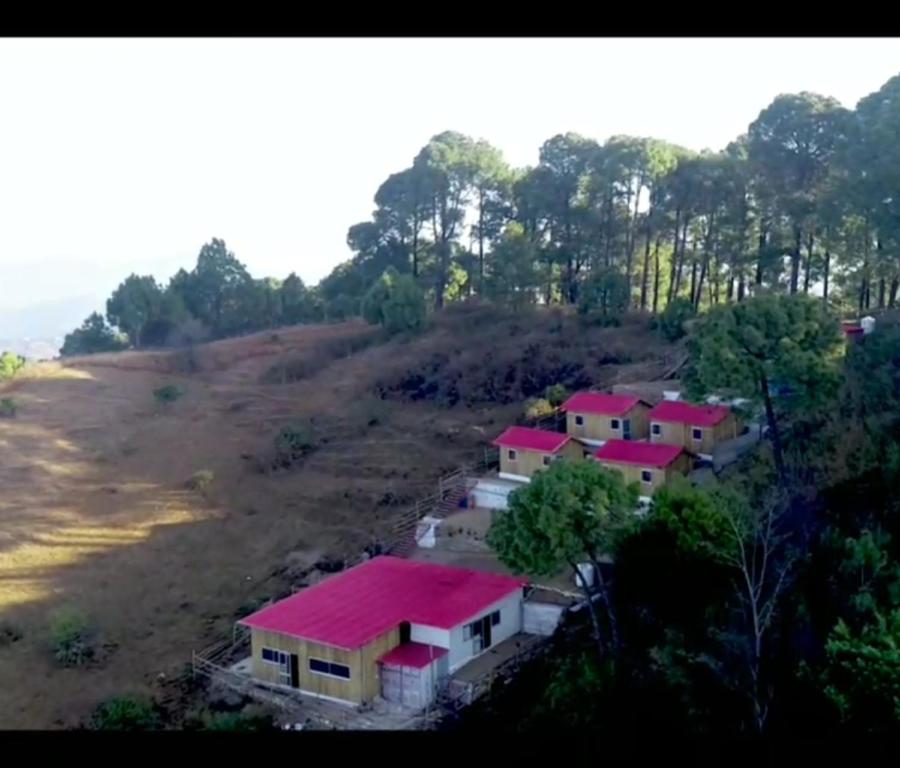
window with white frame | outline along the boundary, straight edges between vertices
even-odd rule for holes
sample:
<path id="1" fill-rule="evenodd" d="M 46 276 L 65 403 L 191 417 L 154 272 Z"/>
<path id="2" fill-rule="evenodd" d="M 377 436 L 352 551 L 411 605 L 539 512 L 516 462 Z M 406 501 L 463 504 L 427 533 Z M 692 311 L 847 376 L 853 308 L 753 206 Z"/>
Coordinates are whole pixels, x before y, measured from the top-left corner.
<path id="1" fill-rule="evenodd" d="M 517 454 L 516 450 L 512 449 L 508 449 L 508 459 L 511 461 L 515 461 L 517 458 Z"/>
<path id="2" fill-rule="evenodd" d="M 703 433 L 702 429 L 698 428 L 692 428 L 692 436 L 694 441 L 702 441 Z"/>
<path id="3" fill-rule="evenodd" d="M 661 435 L 662 431 L 661 424 L 657 423 L 651 423 L 651 434 L 657 436 Z"/>
<path id="4" fill-rule="evenodd" d="M 583 426 L 584 424 L 584 419 L 583 415 L 575 415 L 574 419 L 576 427 L 577 426 Z"/>
<path id="5" fill-rule="evenodd" d="M 642 483 L 647 484 L 652 484 L 652 471 L 646 469 L 641 471 L 641 479 Z"/>
<path id="6" fill-rule="evenodd" d="M 620 428 L 620 420 L 618 419 L 611 419 L 610 422 L 610 426 L 612 430 L 619 430 Z"/>
<path id="7" fill-rule="evenodd" d="M 553 457 L 550 455 L 544 455 L 542 458 L 542 462 L 544 467 L 550 466 Z"/>
<path id="8" fill-rule="evenodd" d="M 348 680 L 350 679 L 350 668 L 346 665 L 327 661 L 310 657 L 308 661 L 309 671 L 315 674 L 323 675 Z"/>
<path id="9" fill-rule="evenodd" d="M 278 667 L 279 677 L 279 683 L 286 685 L 291 685 L 292 679 L 291 658 L 290 654 L 277 650 L 263 647 L 261 650 L 261 655 L 263 662 Z"/>

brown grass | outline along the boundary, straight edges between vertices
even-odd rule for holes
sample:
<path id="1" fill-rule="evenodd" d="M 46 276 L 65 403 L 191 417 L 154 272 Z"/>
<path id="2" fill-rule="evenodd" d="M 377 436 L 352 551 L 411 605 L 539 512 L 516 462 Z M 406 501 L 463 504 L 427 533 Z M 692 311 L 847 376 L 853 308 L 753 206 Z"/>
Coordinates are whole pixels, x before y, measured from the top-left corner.
<path id="1" fill-rule="evenodd" d="M 68 727 L 82 722 L 100 701 L 119 695 L 165 695 L 166 682 L 181 672 L 195 650 L 229 633 L 239 607 L 284 592 L 322 557 L 347 558 L 384 535 L 405 504 L 430 491 L 436 477 L 478 457 L 481 447 L 521 411 L 520 403 L 439 409 L 430 401 L 380 400 L 372 394 L 385 373 L 417 363 L 427 346 L 447 344 L 446 328 L 413 342 L 388 342 L 327 363 L 288 384 L 260 384 L 261 376 L 281 360 L 320 356 L 322 341 L 359 338 L 372 331 L 360 322 L 286 329 L 212 344 L 196 348 L 197 371 L 182 376 L 176 352 L 129 352 L 33 366 L 11 385 L 21 409 L 16 419 L 0 421 L 0 624 L 16 627 L 22 638 L 0 647 L 0 728 Z M 76 669 L 59 668 L 53 658 L 49 616 L 63 604 L 87 614 L 106 648 L 102 664 Z M 269 447 L 280 426 L 299 419 L 312 419 L 318 446 L 292 470 L 268 477 L 253 469 L 252 458 Z M 185 394 L 162 410 L 154 403 L 153 390 L 171 382 Z M 185 489 L 185 482 L 200 467 L 216 478 L 202 494 Z M 488 361 L 494 350 L 475 335 L 467 341 Z"/>

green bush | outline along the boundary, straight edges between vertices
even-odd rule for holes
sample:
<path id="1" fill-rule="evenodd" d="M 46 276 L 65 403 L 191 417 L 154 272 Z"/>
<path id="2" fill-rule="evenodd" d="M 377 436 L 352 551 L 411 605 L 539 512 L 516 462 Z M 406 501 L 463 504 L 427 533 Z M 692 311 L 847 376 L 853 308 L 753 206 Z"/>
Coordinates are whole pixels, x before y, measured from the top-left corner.
<path id="1" fill-rule="evenodd" d="M 143 731 L 160 729 L 160 718 L 155 708 L 152 704 L 129 697 L 116 697 L 102 703 L 96 708 L 91 719 L 91 728 L 98 730 L 133 731 Z"/>
<path id="2" fill-rule="evenodd" d="M 541 398 L 536 399 L 530 399 L 526 401 L 524 412 L 526 419 L 533 420 L 537 420 L 554 414 L 555 410 L 548 400 Z"/>
<path id="3" fill-rule="evenodd" d="M 685 323 L 696 315 L 692 302 L 686 298 L 680 297 L 670 302 L 659 316 L 656 322 L 657 326 L 668 341 L 675 341 L 681 338 L 686 334 Z"/>
<path id="4" fill-rule="evenodd" d="M 364 319 L 372 325 L 381 324 L 389 334 L 420 331 L 425 325 L 426 311 L 424 294 L 411 276 L 399 274 L 392 266 L 372 286 L 365 295 L 362 304 L 362 312 Z"/>
<path id="5" fill-rule="evenodd" d="M 10 645 L 22 639 L 23 635 L 22 631 L 16 626 L 7 622 L 2 622 L 0 625 L 0 648 L 6 645 Z"/>
<path id="6" fill-rule="evenodd" d="M 17 406 L 15 402 L 12 398 L 0 398 L 0 418 L 12 418 L 16 416 L 17 410 Z"/>
<path id="7" fill-rule="evenodd" d="M 81 666 L 90 661 L 94 654 L 89 634 L 89 625 L 86 617 L 79 610 L 69 607 L 58 610 L 51 618 L 50 629 L 54 650 L 54 655 L 57 661 L 64 666 L 71 667 Z"/>
<path id="8" fill-rule="evenodd" d="M 272 715 L 265 713 L 248 709 L 248 711 L 237 713 L 211 713 L 204 718 L 204 729 L 209 731 L 230 732 L 256 732 L 273 730 L 277 729 Z"/>
<path id="9" fill-rule="evenodd" d="M 564 385 L 558 383 L 546 387 L 545 392 L 545 398 L 552 406 L 557 407 L 561 405 L 568 397 L 569 393 L 567 389 Z"/>
<path id="10" fill-rule="evenodd" d="M 277 456 L 282 459 L 292 462 L 298 459 L 311 450 L 316 445 L 311 423 L 295 422 L 284 427 L 280 430 L 275 439 L 275 448 Z"/>
<path id="11" fill-rule="evenodd" d="M 64 357 L 67 356 L 119 351 L 127 347 L 127 338 L 115 332 L 106 322 L 102 315 L 95 312 L 90 315 L 79 328 L 66 335 L 60 354 Z"/>
<path id="12" fill-rule="evenodd" d="M 176 401 L 183 393 L 174 385 L 169 384 L 155 390 L 154 390 L 153 395 L 157 402 L 161 404 L 166 404 Z"/>
<path id="13" fill-rule="evenodd" d="M 191 490 L 200 491 L 204 491 L 208 489 L 214 480 L 214 473 L 210 470 L 199 470 L 193 474 L 186 483 L 186 487 Z"/>
<path id="14" fill-rule="evenodd" d="M 26 361 L 24 357 L 15 354 L 11 352 L 5 351 L 0 356 L 0 381 L 13 378 L 24 366 Z"/>

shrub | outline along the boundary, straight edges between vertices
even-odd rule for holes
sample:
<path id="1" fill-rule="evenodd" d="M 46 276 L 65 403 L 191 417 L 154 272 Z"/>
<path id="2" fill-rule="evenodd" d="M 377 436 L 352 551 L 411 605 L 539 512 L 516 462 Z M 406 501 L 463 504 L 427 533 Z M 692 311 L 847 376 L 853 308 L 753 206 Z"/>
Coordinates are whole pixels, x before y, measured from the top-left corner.
<path id="1" fill-rule="evenodd" d="M 307 422 L 296 422 L 283 427 L 275 437 L 275 464 L 286 469 L 292 465 L 315 447 L 315 438 L 311 423 Z"/>
<path id="2" fill-rule="evenodd" d="M 554 408 L 548 400 L 540 398 L 527 400 L 525 404 L 524 414 L 527 420 L 536 420 L 550 416 L 555 412 Z"/>
<path id="3" fill-rule="evenodd" d="M 101 703 L 95 710 L 91 719 L 91 728 L 98 730 L 138 731 L 157 730 L 160 726 L 160 719 L 155 707 L 150 703 L 127 697 L 116 697 Z"/>
<path id="4" fill-rule="evenodd" d="M 17 410 L 17 406 L 15 402 L 12 398 L 0 398 L 0 418 L 12 418 L 16 416 Z"/>
<path id="5" fill-rule="evenodd" d="M 552 406 L 557 407 L 561 405 L 568 397 L 569 393 L 567 389 L 564 385 L 558 383 L 546 387 L 545 392 L 545 398 Z"/>
<path id="6" fill-rule="evenodd" d="M 7 351 L 0 354 L 0 381 L 13 378 L 25 365 L 25 358 L 16 354 Z"/>
<path id="7" fill-rule="evenodd" d="M 362 303 L 362 315 L 372 325 L 381 324 L 389 334 L 421 330 L 425 323 L 426 313 L 424 294 L 411 276 L 401 275 L 392 267 L 386 270 L 379 280 L 375 282 L 366 294 Z"/>
<path id="8" fill-rule="evenodd" d="M 102 315 L 95 312 L 90 315 L 79 328 L 66 335 L 60 352 L 61 356 L 66 356 L 118 351 L 127 348 L 127 339 L 113 330 L 106 322 Z"/>
<path id="9" fill-rule="evenodd" d="M 51 617 L 50 631 L 54 648 L 54 656 L 63 666 L 72 667 L 85 665 L 93 656 L 94 652 L 89 635 L 89 626 L 86 617 L 78 610 L 70 607 L 61 609 Z"/>
<path id="10" fill-rule="evenodd" d="M 253 732 L 275 730 L 276 726 L 272 715 L 264 712 L 250 708 L 240 713 L 228 713 L 224 712 L 208 714 L 203 720 L 205 730 L 211 731 L 244 732 Z"/>
<path id="11" fill-rule="evenodd" d="M 183 393 L 174 385 L 169 384 L 155 390 L 154 390 L 153 395 L 157 402 L 161 404 L 166 404 L 176 401 Z"/>
<path id="12" fill-rule="evenodd" d="M 7 622 L 0 623 L 0 648 L 6 645 L 10 645 L 22 639 L 23 635 L 22 631 L 17 627 Z"/>
<path id="13" fill-rule="evenodd" d="M 692 302 L 686 298 L 680 297 L 670 302 L 659 316 L 656 323 L 665 338 L 670 341 L 675 341 L 681 338 L 686 334 L 685 323 L 696 314 Z"/>
<path id="14" fill-rule="evenodd" d="M 196 471 L 186 483 L 186 487 L 191 490 L 200 491 L 204 491 L 208 489 L 214 480 L 214 473 L 210 470 L 204 470 Z"/>

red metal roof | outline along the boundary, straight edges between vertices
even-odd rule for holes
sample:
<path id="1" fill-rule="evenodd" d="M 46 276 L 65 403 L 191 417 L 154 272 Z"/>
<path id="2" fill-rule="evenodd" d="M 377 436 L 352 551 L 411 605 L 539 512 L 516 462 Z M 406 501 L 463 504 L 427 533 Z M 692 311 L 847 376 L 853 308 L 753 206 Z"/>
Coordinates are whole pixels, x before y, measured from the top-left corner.
<path id="1" fill-rule="evenodd" d="M 393 649 L 381 657 L 379 661 L 384 664 L 409 667 L 420 669 L 426 667 L 434 660 L 439 658 L 448 653 L 448 649 L 415 642 L 408 642 Z"/>
<path id="2" fill-rule="evenodd" d="M 547 453 L 555 453 L 572 439 L 566 434 L 525 427 L 514 426 L 508 428 L 498 437 L 493 441 L 494 445 L 525 450 L 537 451 Z"/>
<path id="3" fill-rule="evenodd" d="M 665 444 L 619 440 L 614 439 L 608 441 L 594 453 L 596 459 L 602 462 L 608 462 L 637 465 L 644 467 L 665 467 L 672 463 L 683 451 L 683 447 Z"/>
<path id="4" fill-rule="evenodd" d="M 617 394 L 606 394 L 590 392 L 579 392 L 572 396 L 562 405 L 560 410 L 601 415 L 618 416 L 625 414 L 641 401 L 637 396 Z"/>
<path id="5" fill-rule="evenodd" d="M 404 621 L 445 629 L 454 627 L 524 586 L 528 580 L 503 575 L 413 561 L 389 556 L 379 556 L 327 579 L 309 588 L 246 617 L 239 624 L 288 635 L 350 650 L 360 647 Z"/>
<path id="6" fill-rule="evenodd" d="M 649 421 L 672 422 L 701 427 L 709 427 L 714 426 L 724 420 L 730 412 L 727 407 L 710 405 L 700 406 L 681 401 L 662 401 L 649 412 Z"/>

